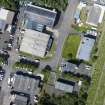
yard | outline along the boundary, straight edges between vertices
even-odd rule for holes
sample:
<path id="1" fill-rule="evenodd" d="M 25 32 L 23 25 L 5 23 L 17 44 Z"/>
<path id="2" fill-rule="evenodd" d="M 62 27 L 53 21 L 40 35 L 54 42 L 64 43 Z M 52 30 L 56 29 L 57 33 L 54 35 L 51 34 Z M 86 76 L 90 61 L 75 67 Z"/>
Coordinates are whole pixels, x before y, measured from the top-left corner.
<path id="1" fill-rule="evenodd" d="M 102 24 L 101 23 L 102 30 L 103 30 L 101 35 L 102 35 L 100 40 L 99 43 L 98 48 L 99 48 L 98 52 L 98 56 L 99 56 L 95 63 L 94 62 L 93 68 L 94 72 L 93 70 L 92 82 L 90 83 L 92 83 L 90 88 L 88 94 L 89 95 L 87 101 L 87 105 L 105 105 L 105 18 L 104 16 L 104 20 Z"/>
<path id="2" fill-rule="evenodd" d="M 64 43 L 64 45 L 62 51 L 62 57 L 68 59 L 73 58 L 71 59 L 75 59 L 76 55 L 80 42 L 81 39 L 79 35 L 69 35 L 66 39 Z"/>

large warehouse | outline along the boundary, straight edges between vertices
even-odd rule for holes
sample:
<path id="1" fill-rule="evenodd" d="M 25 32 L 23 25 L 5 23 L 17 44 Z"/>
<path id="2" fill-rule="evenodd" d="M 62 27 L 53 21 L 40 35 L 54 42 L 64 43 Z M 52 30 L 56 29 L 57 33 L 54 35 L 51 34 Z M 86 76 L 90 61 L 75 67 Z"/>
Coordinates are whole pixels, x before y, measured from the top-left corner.
<path id="1" fill-rule="evenodd" d="M 20 46 L 20 51 L 23 52 L 34 55 L 34 56 L 43 57 L 45 56 L 49 41 L 50 41 L 50 35 L 33 30 L 27 29 L 26 29 L 23 37 L 22 42 Z"/>
<path id="2" fill-rule="evenodd" d="M 57 13 L 55 10 L 52 10 L 48 9 L 33 5 L 29 4 L 25 7 L 23 7 L 24 15 L 24 25 L 23 26 L 27 29 L 31 29 L 35 30 L 42 31 L 44 26 L 53 27 L 54 25 Z"/>

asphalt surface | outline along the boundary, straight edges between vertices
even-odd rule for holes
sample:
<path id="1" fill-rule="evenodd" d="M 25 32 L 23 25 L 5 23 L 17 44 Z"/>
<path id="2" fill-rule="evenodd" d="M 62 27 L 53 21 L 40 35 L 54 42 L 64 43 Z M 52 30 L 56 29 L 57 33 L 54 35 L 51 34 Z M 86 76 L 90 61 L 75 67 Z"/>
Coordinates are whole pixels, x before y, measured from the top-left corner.
<path id="1" fill-rule="evenodd" d="M 74 18 L 73 17 L 76 10 L 78 3 L 79 5 L 79 0 L 69 0 L 69 4 L 64 14 L 62 15 L 64 16 L 63 19 L 61 26 L 57 29 L 59 34 L 59 36 L 57 40 L 56 45 L 57 47 L 56 48 L 55 55 L 51 60 L 47 62 L 43 61 L 41 63 L 40 68 L 44 68 L 46 65 L 50 65 L 53 69 L 54 68 L 60 63 L 62 59 L 61 55 L 62 49 L 65 39 L 69 33 L 72 33 L 72 27 L 71 26 L 74 20 Z"/>
<path id="2" fill-rule="evenodd" d="M 69 33 L 72 33 L 72 30 L 71 25 L 73 21 L 73 17 L 77 6 L 79 2 L 79 0 L 69 0 L 69 4 L 67 8 L 67 9 L 64 14 L 61 15 L 64 16 L 62 21 L 62 25 L 61 23 L 60 27 L 57 28 L 57 30 L 59 34 L 59 36 L 56 41 L 56 48 L 55 55 L 51 60 L 47 61 L 41 61 L 40 66 L 39 70 L 40 69 L 43 68 L 47 65 L 49 65 L 53 68 L 57 68 L 56 67 L 58 64 L 62 59 L 61 54 L 64 41 L 66 37 Z M 10 99 L 10 88 L 8 86 L 7 81 L 8 83 L 8 78 L 12 70 L 12 66 L 14 63 L 14 62 L 18 60 L 18 54 L 15 49 L 16 49 L 16 41 L 14 44 L 14 48 L 12 52 L 10 52 L 10 57 L 8 63 L 9 64 L 5 66 L 5 64 L 3 67 L 6 71 L 6 75 L 4 80 L 3 81 L 2 88 L 2 92 L 1 90 L 0 96 L 0 100 L 3 100 L 3 104 L 0 104 L 1 105 L 9 105 Z M 19 31 L 20 30 L 17 30 L 17 34 Z M 1 93 L 4 94 L 2 95 L 1 94 Z M 17 38 L 16 36 L 15 39 Z M 1 96 L 2 96 L 2 97 L 1 99 Z"/>

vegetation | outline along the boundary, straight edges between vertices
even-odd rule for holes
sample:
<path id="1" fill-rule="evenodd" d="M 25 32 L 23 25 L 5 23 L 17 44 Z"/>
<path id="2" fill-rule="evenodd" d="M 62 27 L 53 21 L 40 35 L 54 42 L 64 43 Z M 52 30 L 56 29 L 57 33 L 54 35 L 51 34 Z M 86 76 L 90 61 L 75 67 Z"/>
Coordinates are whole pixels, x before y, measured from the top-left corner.
<path id="1" fill-rule="evenodd" d="M 44 74 L 44 82 L 47 83 L 50 75 L 51 68 L 48 64 L 42 71 L 41 73 Z"/>
<path id="2" fill-rule="evenodd" d="M 82 9 L 80 13 L 80 19 L 82 23 L 86 23 L 87 16 L 87 12 L 85 7 L 83 8 Z"/>
<path id="3" fill-rule="evenodd" d="M 16 10 L 17 6 L 18 8 L 18 2 L 20 1 L 16 0 L 0 0 L 0 5 L 8 9 L 12 10 Z"/>
<path id="4" fill-rule="evenodd" d="M 0 64 L 4 64 L 8 62 L 9 55 L 7 54 L 0 54 Z"/>
<path id="5" fill-rule="evenodd" d="M 85 105 L 86 104 L 87 96 L 88 96 L 87 93 L 88 89 L 90 85 L 90 82 L 86 80 L 82 82 L 82 86 L 78 94 L 77 92 L 71 93 L 65 93 L 61 95 L 57 96 L 59 95 L 56 96 L 55 94 L 51 95 L 51 96 L 45 93 L 44 93 L 40 99 L 40 100 L 38 105 Z"/>
<path id="6" fill-rule="evenodd" d="M 104 105 L 105 103 L 105 18 L 104 16 L 104 20 L 101 25 L 100 25 L 102 29 L 101 28 L 102 32 L 101 37 L 99 43 L 97 47 L 98 49 L 97 56 L 98 54 L 98 59 L 96 61 L 93 66 L 93 70 L 94 70 L 92 74 L 93 74 L 92 78 L 92 82 L 90 83 L 92 83 L 90 88 L 88 94 L 89 95 L 87 101 L 87 105 Z"/>
<path id="7" fill-rule="evenodd" d="M 38 68 L 39 65 L 34 63 L 28 62 L 16 62 L 13 67 L 15 68 L 19 68 L 28 70 L 32 72 L 37 68 Z"/>
<path id="8" fill-rule="evenodd" d="M 51 8 L 55 8 L 61 11 L 61 10 L 65 10 L 68 3 L 68 0 L 24 0 L 27 1 L 33 2 L 33 4 L 42 6 Z M 0 5 L 4 7 L 9 9 L 14 10 L 18 9 L 19 5 L 19 3 L 25 1 L 23 0 L 0 0 Z"/>
<path id="9" fill-rule="evenodd" d="M 69 58 L 75 59 L 76 55 L 80 42 L 81 39 L 79 35 L 69 35 L 66 39 L 63 47 L 62 56 L 63 57 L 67 59 L 71 59 Z"/>
<path id="10" fill-rule="evenodd" d="M 51 96 L 45 93 L 44 93 L 39 102 L 39 105 L 77 105 L 78 101 L 77 103 L 78 99 L 78 98 L 77 94 L 65 94 L 62 96 L 57 96 L 53 95 Z"/>
<path id="11" fill-rule="evenodd" d="M 85 32 L 89 29 L 91 29 L 91 26 L 84 24 L 81 26 L 80 26 L 77 24 L 72 24 L 72 29 L 73 27 L 75 31 L 76 30 L 78 32 Z"/>
<path id="12" fill-rule="evenodd" d="M 65 10 L 67 5 L 68 5 L 68 0 L 33 0 L 33 4 L 39 5 L 51 8 L 55 8 L 59 10 L 60 11 L 64 10 L 63 11 Z"/>

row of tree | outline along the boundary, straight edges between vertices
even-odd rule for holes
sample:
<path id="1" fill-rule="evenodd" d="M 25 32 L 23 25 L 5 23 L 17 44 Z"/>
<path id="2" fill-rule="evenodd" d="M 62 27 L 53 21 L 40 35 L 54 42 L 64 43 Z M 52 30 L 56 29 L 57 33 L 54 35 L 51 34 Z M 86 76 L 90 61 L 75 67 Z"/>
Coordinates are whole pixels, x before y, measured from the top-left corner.
<path id="1" fill-rule="evenodd" d="M 33 4 L 47 7 L 51 8 L 55 8 L 61 11 L 61 10 L 65 10 L 68 3 L 68 0 L 0 0 L 0 5 L 5 7 L 6 8 L 10 9 L 15 10 L 19 7 L 19 3 L 21 3 L 25 1 L 26 2 L 33 2 Z"/>
<path id="2" fill-rule="evenodd" d="M 67 5 L 68 5 L 68 0 L 33 0 L 33 4 L 41 5 L 47 7 L 55 8 L 61 11 L 63 10 L 64 11 L 65 10 Z"/>
<path id="3" fill-rule="evenodd" d="M 25 69 L 33 72 L 37 67 L 38 69 L 38 65 L 36 64 L 28 63 L 16 62 L 14 65 L 15 68 Z"/>

